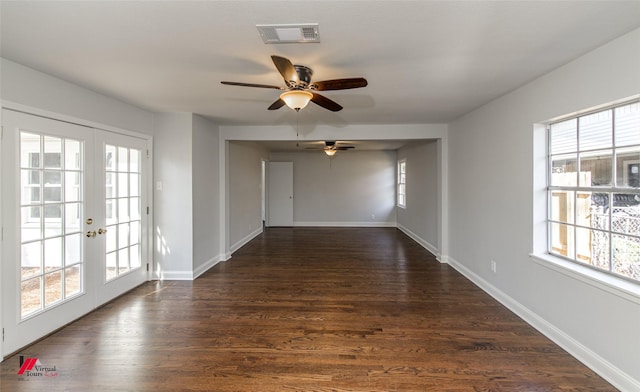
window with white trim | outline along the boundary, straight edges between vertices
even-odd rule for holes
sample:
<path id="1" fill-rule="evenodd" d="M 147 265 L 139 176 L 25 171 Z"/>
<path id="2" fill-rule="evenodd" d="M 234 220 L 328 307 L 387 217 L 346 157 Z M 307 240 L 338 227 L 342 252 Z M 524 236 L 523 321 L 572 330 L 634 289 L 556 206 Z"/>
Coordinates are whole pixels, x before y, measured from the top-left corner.
<path id="1" fill-rule="evenodd" d="M 397 205 L 401 207 L 406 207 L 406 160 L 401 160 L 398 162 L 397 185 Z"/>
<path id="2" fill-rule="evenodd" d="M 640 101 L 632 101 L 578 116 L 562 118 L 548 125 L 547 131 L 548 137 L 548 252 L 593 268 L 640 283 Z"/>

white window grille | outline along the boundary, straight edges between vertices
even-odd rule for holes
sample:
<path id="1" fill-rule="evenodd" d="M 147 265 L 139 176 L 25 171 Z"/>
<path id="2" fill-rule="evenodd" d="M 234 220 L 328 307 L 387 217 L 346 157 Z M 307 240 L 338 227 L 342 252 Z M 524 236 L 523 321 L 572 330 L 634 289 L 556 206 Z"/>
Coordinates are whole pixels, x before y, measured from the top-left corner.
<path id="1" fill-rule="evenodd" d="M 640 101 L 621 104 L 596 111 L 555 121 L 548 126 L 548 252 L 602 271 L 636 281 L 640 281 Z"/>

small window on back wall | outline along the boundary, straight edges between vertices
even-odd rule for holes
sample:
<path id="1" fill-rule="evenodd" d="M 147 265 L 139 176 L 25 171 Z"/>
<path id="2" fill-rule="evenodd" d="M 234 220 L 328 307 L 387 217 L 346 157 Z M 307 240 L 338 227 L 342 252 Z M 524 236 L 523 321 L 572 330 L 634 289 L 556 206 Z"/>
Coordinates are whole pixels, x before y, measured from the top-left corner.
<path id="1" fill-rule="evenodd" d="M 401 207 L 406 207 L 406 160 L 402 160 L 398 162 L 397 185 L 397 205 Z"/>
<path id="2" fill-rule="evenodd" d="M 549 154 L 548 163 L 548 252 L 614 275 L 640 282 L 640 101 L 629 102 L 575 117 L 568 117 L 548 125 Z"/>

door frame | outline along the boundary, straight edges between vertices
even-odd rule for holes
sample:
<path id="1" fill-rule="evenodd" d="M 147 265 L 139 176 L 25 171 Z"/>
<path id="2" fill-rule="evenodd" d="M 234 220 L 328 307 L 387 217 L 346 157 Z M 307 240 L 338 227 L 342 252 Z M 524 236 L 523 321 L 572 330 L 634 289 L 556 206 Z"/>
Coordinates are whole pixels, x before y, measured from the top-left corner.
<path id="1" fill-rule="evenodd" d="M 154 241 L 153 232 L 154 223 L 153 208 L 153 136 L 146 134 L 100 123 L 93 121 L 37 108 L 31 106 L 4 100 L 0 100 L 0 107 L 0 153 L 0 173 L 3 169 L 2 165 L 4 145 L 4 134 L 2 110 L 6 109 L 31 115 L 91 128 L 99 130 L 138 138 L 146 141 L 146 153 L 142 156 L 147 158 L 145 164 L 148 175 L 142 185 L 146 190 L 148 196 L 147 205 L 142 207 L 147 216 L 147 226 L 143 227 L 141 235 L 146 242 L 146 249 L 148 268 L 146 281 L 157 279 L 157 270 L 153 256 L 153 245 Z M 6 192 L 10 191 L 4 183 L 0 181 L 0 266 L 7 246 L 15 246 L 15 244 L 5 245 L 4 241 L 5 217 L 2 213 L 4 206 Z M 4 329 L 0 340 L 0 362 L 4 361 Z M 4 327 L 3 312 L 3 305 L 0 301 L 0 327 Z M 0 294 L 4 288 L 2 284 L 4 277 L 0 267 Z"/>
<path id="2" fill-rule="evenodd" d="M 267 218 L 267 169 L 269 161 L 265 159 L 261 159 L 261 211 L 262 229 L 266 228 Z"/>

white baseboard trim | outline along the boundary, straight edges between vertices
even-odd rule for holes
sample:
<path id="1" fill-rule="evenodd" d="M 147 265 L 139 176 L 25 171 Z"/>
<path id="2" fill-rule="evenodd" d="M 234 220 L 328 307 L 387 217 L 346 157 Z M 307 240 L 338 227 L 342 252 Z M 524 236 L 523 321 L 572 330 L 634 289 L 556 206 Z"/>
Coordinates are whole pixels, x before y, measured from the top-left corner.
<path id="1" fill-rule="evenodd" d="M 223 255 L 219 255 L 210 259 L 200 266 L 192 271 L 177 271 L 177 270 L 159 271 L 156 275 L 157 280 L 194 280 L 211 268 L 220 262 L 226 260 L 221 256 Z"/>
<path id="2" fill-rule="evenodd" d="M 162 281 L 163 280 L 193 280 L 193 271 L 180 271 L 170 270 L 168 271 L 159 271 L 158 275 L 158 279 Z"/>
<path id="3" fill-rule="evenodd" d="M 220 255 L 215 257 L 208 260 L 208 261 L 201 265 L 193 271 L 193 279 L 197 278 L 214 266 L 219 263 L 222 259 Z"/>
<path id="4" fill-rule="evenodd" d="M 399 224 L 398 223 L 397 228 L 405 234 L 423 247 L 435 256 L 436 256 L 436 259 L 442 263 L 440 254 L 438 251 L 437 247 L 422 238 L 407 228 Z"/>
<path id="5" fill-rule="evenodd" d="M 310 222 L 298 221 L 294 223 L 294 227 L 396 227 L 396 222 Z"/>
<path id="6" fill-rule="evenodd" d="M 509 309 L 581 362 L 622 391 L 640 391 L 640 382 L 612 364 L 602 357 L 574 339 L 572 337 L 491 284 L 453 258 L 447 257 L 447 263 L 484 291 Z"/>
<path id="7" fill-rule="evenodd" d="M 230 246 L 228 254 L 229 256 L 240 248 L 246 244 L 254 238 L 261 234 L 263 231 L 262 227 L 259 227 L 259 228 L 250 233 L 246 236 L 232 245 L 233 246 Z"/>

